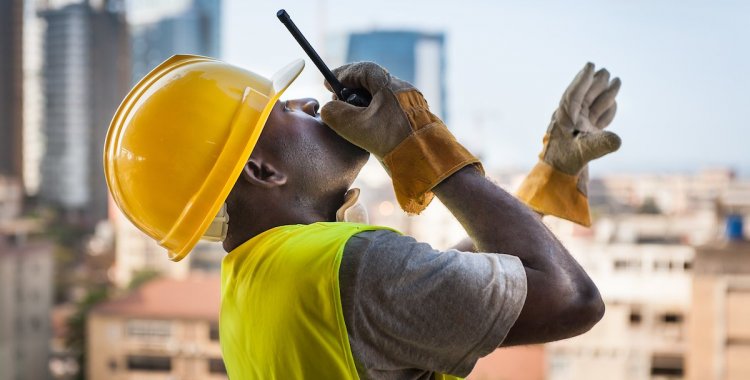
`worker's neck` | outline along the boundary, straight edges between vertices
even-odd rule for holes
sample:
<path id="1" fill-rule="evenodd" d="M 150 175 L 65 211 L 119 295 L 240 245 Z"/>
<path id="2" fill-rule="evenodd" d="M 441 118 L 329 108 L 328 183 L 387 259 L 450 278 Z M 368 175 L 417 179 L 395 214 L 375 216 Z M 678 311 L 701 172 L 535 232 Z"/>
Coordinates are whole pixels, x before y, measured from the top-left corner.
<path id="1" fill-rule="evenodd" d="M 264 232 L 279 226 L 301 224 L 310 224 L 318 222 L 332 222 L 336 220 L 335 216 L 337 210 L 343 203 L 343 194 L 332 194 L 319 201 L 315 202 L 306 202 L 300 201 L 283 203 L 283 205 L 268 205 L 252 211 L 252 213 L 238 213 L 240 218 L 232 218 L 232 211 L 229 212 L 230 219 L 227 236 L 223 245 L 225 251 L 230 252 L 247 241 Z M 240 215 L 252 215 L 252 218 L 244 218 Z"/>

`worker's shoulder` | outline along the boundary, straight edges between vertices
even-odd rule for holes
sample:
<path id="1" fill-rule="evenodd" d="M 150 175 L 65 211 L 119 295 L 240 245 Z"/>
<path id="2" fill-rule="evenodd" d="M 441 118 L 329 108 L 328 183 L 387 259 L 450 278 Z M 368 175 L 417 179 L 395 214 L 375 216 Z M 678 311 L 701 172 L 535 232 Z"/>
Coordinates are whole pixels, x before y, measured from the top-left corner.
<path id="1" fill-rule="evenodd" d="M 427 250 L 431 251 L 434 249 L 427 244 L 419 242 L 410 236 L 402 234 L 396 231 L 387 229 L 379 229 L 377 230 L 370 230 L 359 232 L 351 237 L 347 242 L 344 249 L 344 255 L 371 254 L 375 254 L 383 252 L 401 252 L 419 250 Z"/>
<path id="2" fill-rule="evenodd" d="M 377 229 L 373 230 L 367 230 L 359 232 L 350 237 L 348 244 L 360 244 L 369 246 L 375 244 L 400 243 L 416 243 L 415 239 L 409 236 L 404 235 L 394 230 L 388 229 Z"/>

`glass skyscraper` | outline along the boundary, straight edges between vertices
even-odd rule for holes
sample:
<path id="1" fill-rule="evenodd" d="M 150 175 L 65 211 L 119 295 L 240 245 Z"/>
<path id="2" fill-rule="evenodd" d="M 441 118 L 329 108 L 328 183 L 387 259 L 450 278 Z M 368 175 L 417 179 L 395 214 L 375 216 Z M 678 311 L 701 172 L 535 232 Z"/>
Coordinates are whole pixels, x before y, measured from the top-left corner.
<path id="1" fill-rule="evenodd" d="M 72 2 L 59 8 L 46 8 L 39 13 L 45 23 L 43 72 L 44 88 L 44 125 L 45 147 L 41 165 L 41 185 L 39 195 L 44 202 L 61 208 L 68 218 L 91 225 L 107 217 L 107 190 L 101 165 L 102 149 L 108 125 L 117 106 L 127 92 L 129 75 L 129 56 L 127 29 L 119 0 L 106 0 L 95 5 L 91 2 Z"/>
<path id="2" fill-rule="evenodd" d="M 128 4 L 128 20 L 131 32 L 133 66 L 132 73 L 132 83 L 134 84 L 160 63 L 175 54 L 192 54 L 216 57 L 220 54 L 221 0 L 131 0 Z"/>
<path id="3" fill-rule="evenodd" d="M 426 33 L 415 31 L 373 31 L 362 33 L 354 33 L 350 35 L 348 44 L 347 57 L 347 62 L 364 61 L 373 61 L 388 69 L 390 73 L 413 84 L 423 93 L 429 104 L 431 110 L 446 121 L 447 115 L 445 81 L 445 39 L 443 33 Z"/>

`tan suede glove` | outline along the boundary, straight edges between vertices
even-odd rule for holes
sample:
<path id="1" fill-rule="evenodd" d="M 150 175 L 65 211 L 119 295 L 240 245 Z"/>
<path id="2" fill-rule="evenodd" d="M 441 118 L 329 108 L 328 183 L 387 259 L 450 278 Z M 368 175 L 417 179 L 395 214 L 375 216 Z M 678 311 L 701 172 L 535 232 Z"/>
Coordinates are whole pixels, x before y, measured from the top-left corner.
<path id="1" fill-rule="evenodd" d="M 616 134 L 604 130 L 614 118 L 617 106 L 615 99 L 620 87 L 620 80 L 616 78 L 610 81 L 610 74 L 604 68 L 594 73 L 594 65 L 588 62 L 575 78 L 563 95 L 559 107 L 554 113 L 550 124 L 543 140 L 544 147 L 540 155 L 540 161 L 531 171 L 520 187 L 518 197 L 534 210 L 543 214 L 554 215 L 585 226 L 591 226 L 591 221 L 587 195 L 588 171 L 587 165 L 590 161 L 615 151 L 621 146 L 621 140 Z"/>
<path id="2" fill-rule="evenodd" d="M 363 88 L 373 96 L 369 107 L 357 107 L 335 99 L 322 107 L 321 116 L 324 122 L 345 139 L 376 156 L 391 176 L 397 200 L 404 211 L 417 214 L 426 208 L 435 195 L 430 190 L 447 177 L 467 165 L 474 164 L 482 170 L 479 160 L 458 143 L 442 121 L 429 111 L 428 105 L 421 93 L 410 84 L 391 75 L 383 68 L 373 62 L 360 62 L 342 66 L 332 71 L 347 88 Z"/>

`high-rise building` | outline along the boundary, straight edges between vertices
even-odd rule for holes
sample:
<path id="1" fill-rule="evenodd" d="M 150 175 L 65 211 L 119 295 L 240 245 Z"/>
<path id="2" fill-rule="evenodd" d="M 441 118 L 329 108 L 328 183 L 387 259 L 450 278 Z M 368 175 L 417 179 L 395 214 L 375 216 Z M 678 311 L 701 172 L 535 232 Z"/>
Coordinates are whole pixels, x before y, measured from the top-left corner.
<path id="1" fill-rule="evenodd" d="M 44 118 L 44 103 L 42 78 L 43 52 L 43 24 L 39 18 L 37 12 L 39 0 L 25 0 L 23 35 L 23 125 L 23 185 L 26 195 L 34 196 L 38 194 L 41 178 L 41 164 L 44 147 L 43 122 Z"/>
<path id="2" fill-rule="evenodd" d="M 22 178 L 23 168 L 22 152 L 23 142 L 23 12 L 24 4 L 23 0 L 0 0 L 0 58 L 0 100 L 0 175 Z"/>
<path id="3" fill-rule="evenodd" d="M 48 243 L 34 240 L 26 241 L 25 237 L 0 231 L 0 380 L 31 379 L 48 379 L 49 344 L 51 337 L 50 315 L 52 304 L 53 284 L 53 246 Z"/>
<path id="4" fill-rule="evenodd" d="M 422 92 L 429 104 L 432 111 L 447 122 L 447 117 L 445 67 L 445 38 L 443 33 L 428 33 L 412 31 L 373 31 L 362 33 L 354 33 L 350 35 L 348 44 L 347 61 L 373 61 L 388 69 L 390 73 L 413 84 Z"/>
<path id="5" fill-rule="evenodd" d="M 134 84 L 160 63 L 175 54 L 192 54 L 219 57 L 220 50 L 221 0 L 134 0 L 128 3 L 128 21 L 131 30 L 133 61 L 131 82 Z"/>
<path id="6" fill-rule="evenodd" d="M 43 201 L 61 208 L 69 216 L 91 225 L 107 216 L 107 189 L 104 181 L 101 161 L 104 139 L 109 122 L 117 107 L 129 88 L 130 68 L 128 35 L 123 11 L 117 0 L 100 2 L 96 8 L 88 1 L 69 4 L 62 7 L 43 10 L 40 14 L 46 22 L 46 30 L 44 40 L 44 85 L 45 101 L 44 134 L 46 139 L 44 156 L 42 162 L 40 196 Z"/>

